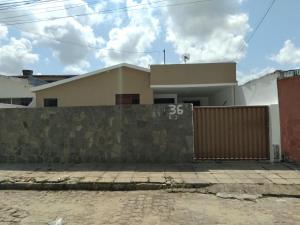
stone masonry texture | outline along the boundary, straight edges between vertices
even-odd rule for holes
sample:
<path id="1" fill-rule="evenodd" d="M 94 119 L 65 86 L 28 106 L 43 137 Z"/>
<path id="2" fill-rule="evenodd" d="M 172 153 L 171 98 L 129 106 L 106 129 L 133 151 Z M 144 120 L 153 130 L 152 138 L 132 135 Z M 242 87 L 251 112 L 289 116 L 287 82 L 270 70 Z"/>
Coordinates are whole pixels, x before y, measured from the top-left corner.
<path id="1" fill-rule="evenodd" d="M 0 163 L 78 163 L 101 162 L 147 162 L 151 163 L 176 162 L 187 162 L 193 160 L 193 135 L 192 106 L 188 104 L 182 105 L 143 105 L 121 106 L 77 107 L 47 108 L 15 109 L 0 109 Z"/>

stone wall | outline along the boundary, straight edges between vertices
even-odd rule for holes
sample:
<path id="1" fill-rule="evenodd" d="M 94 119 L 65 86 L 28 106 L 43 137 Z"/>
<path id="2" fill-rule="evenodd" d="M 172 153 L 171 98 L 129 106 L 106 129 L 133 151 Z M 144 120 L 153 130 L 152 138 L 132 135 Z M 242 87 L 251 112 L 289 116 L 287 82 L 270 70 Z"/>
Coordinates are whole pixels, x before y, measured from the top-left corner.
<path id="1" fill-rule="evenodd" d="M 11 163 L 77 163 L 100 162 L 186 162 L 193 160 L 193 136 L 192 105 L 187 104 L 183 105 L 153 105 L 115 106 L 48 108 L 16 109 L 0 109 L 0 162 Z"/>

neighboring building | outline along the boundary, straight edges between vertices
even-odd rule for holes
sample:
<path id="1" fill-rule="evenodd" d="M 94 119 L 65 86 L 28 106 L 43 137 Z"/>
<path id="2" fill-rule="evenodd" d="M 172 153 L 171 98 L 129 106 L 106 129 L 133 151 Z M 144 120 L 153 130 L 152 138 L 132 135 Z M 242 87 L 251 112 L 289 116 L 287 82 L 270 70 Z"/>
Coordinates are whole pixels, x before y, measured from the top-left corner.
<path id="1" fill-rule="evenodd" d="M 35 99 L 35 94 L 29 89 L 33 87 L 29 80 L 10 77 L 8 76 L 2 76 L 1 74 L 0 79 L 0 103 L 5 104 L 6 109 L 8 107 L 6 104 L 17 105 L 29 106 L 33 101 L 34 97 Z"/>
<path id="2" fill-rule="evenodd" d="M 82 75 L 32 88 L 32 91 L 36 93 L 37 107 L 52 106 L 81 106 L 104 105 L 132 104 L 175 103 L 191 103 L 204 106 L 211 105 L 234 105 L 234 88 L 236 85 L 236 63 L 207 63 L 205 64 L 188 64 L 166 65 L 153 65 L 148 69 L 128 64 L 122 64 L 106 68 Z"/>
<path id="3" fill-rule="evenodd" d="M 294 77 L 289 81 L 284 79 L 300 74 L 300 70 L 294 70 L 284 71 L 278 70 L 274 72 L 250 81 L 240 86 L 236 87 L 235 96 L 236 105 L 245 105 L 249 106 L 262 105 L 269 105 L 269 126 L 271 155 L 270 156 L 271 160 L 281 160 L 283 157 L 295 160 L 295 154 L 298 154 L 298 162 L 300 159 L 300 154 L 293 152 L 292 143 L 299 145 L 300 141 L 296 134 L 300 137 L 300 133 L 297 133 L 295 128 L 292 135 L 290 127 L 297 127 L 300 122 L 296 119 L 300 113 L 300 107 L 297 108 L 297 98 L 300 94 L 300 83 L 295 82 L 293 87 Z M 277 85 L 278 78 L 284 80 L 280 80 Z M 281 98 L 280 105 L 279 103 L 280 97 Z M 280 91 L 281 89 L 281 93 L 277 93 Z M 296 151 L 300 151 L 300 147 L 299 149 Z"/>
<path id="4" fill-rule="evenodd" d="M 0 108 L 14 108 L 20 106 L 35 107 L 35 93 L 31 91 L 31 88 L 41 85 L 60 80 L 70 78 L 75 76 L 73 75 L 33 75 L 33 70 L 22 70 L 23 74 L 19 76 L 6 76 L 0 75 L 0 104 L 1 104 Z"/>
<path id="5" fill-rule="evenodd" d="M 240 85 L 236 88 L 235 95 L 235 101 L 236 105 L 269 105 L 278 104 L 277 81 L 277 79 L 279 75 L 279 71 L 275 71 L 274 73 L 271 73 L 261 77 L 249 81 L 242 85 Z"/>
<path id="6" fill-rule="evenodd" d="M 235 92 L 235 101 L 236 105 L 247 106 L 252 106 L 265 105 L 269 106 L 269 124 L 270 146 L 270 161 L 277 161 L 281 160 L 281 149 L 280 126 L 279 109 L 278 102 L 277 79 L 279 75 L 279 71 L 275 71 L 275 72 L 267 74 L 266 75 L 249 81 L 242 85 L 237 86 Z"/>
<path id="7" fill-rule="evenodd" d="M 300 93 L 300 70 L 292 70 L 290 71 L 281 71 L 278 82 L 279 105 L 280 115 L 281 136 L 282 150 L 283 156 L 285 160 L 294 161 L 300 163 L 300 103 L 299 99 Z"/>

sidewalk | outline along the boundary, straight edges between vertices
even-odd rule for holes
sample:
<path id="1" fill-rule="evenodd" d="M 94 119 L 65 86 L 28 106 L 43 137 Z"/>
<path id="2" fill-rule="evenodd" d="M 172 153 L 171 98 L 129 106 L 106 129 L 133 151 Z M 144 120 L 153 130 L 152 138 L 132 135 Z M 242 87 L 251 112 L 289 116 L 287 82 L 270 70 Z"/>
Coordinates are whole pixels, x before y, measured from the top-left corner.
<path id="1" fill-rule="evenodd" d="M 293 193 L 300 196 L 300 166 L 295 164 L 281 163 L 272 164 L 265 162 L 261 162 L 240 161 L 238 162 L 202 162 L 186 164 L 88 164 L 66 165 L 49 165 L 27 164 L 0 164 L 0 189 L 28 189 L 51 190 L 65 190 L 69 189 L 92 190 L 125 190 L 175 188 L 201 188 L 208 187 L 213 185 L 225 188 L 230 187 L 259 187 L 262 189 L 277 187 L 283 188 L 281 192 L 285 189 L 293 187 Z"/>

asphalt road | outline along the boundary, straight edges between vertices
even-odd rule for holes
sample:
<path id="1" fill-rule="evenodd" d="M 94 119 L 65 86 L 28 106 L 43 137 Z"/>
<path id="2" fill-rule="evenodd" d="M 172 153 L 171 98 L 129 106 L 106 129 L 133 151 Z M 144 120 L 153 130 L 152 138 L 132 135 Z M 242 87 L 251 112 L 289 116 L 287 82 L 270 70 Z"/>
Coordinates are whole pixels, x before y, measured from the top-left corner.
<path id="1" fill-rule="evenodd" d="M 19 224 L 25 225 L 60 224 L 84 225 L 101 224 L 116 224 L 133 225 L 137 224 L 150 225 L 159 224 L 163 225 L 170 224 L 174 225 L 215 224 L 300 224 L 300 198 L 262 198 L 255 201 L 250 201 L 231 199 L 225 199 L 219 198 L 213 195 L 208 195 L 197 193 L 171 193 L 163 191 L 143 191 L 121 192 L 63 191 L 56 192 L 42 191 L 0 191 L 0 225 Z"/>

